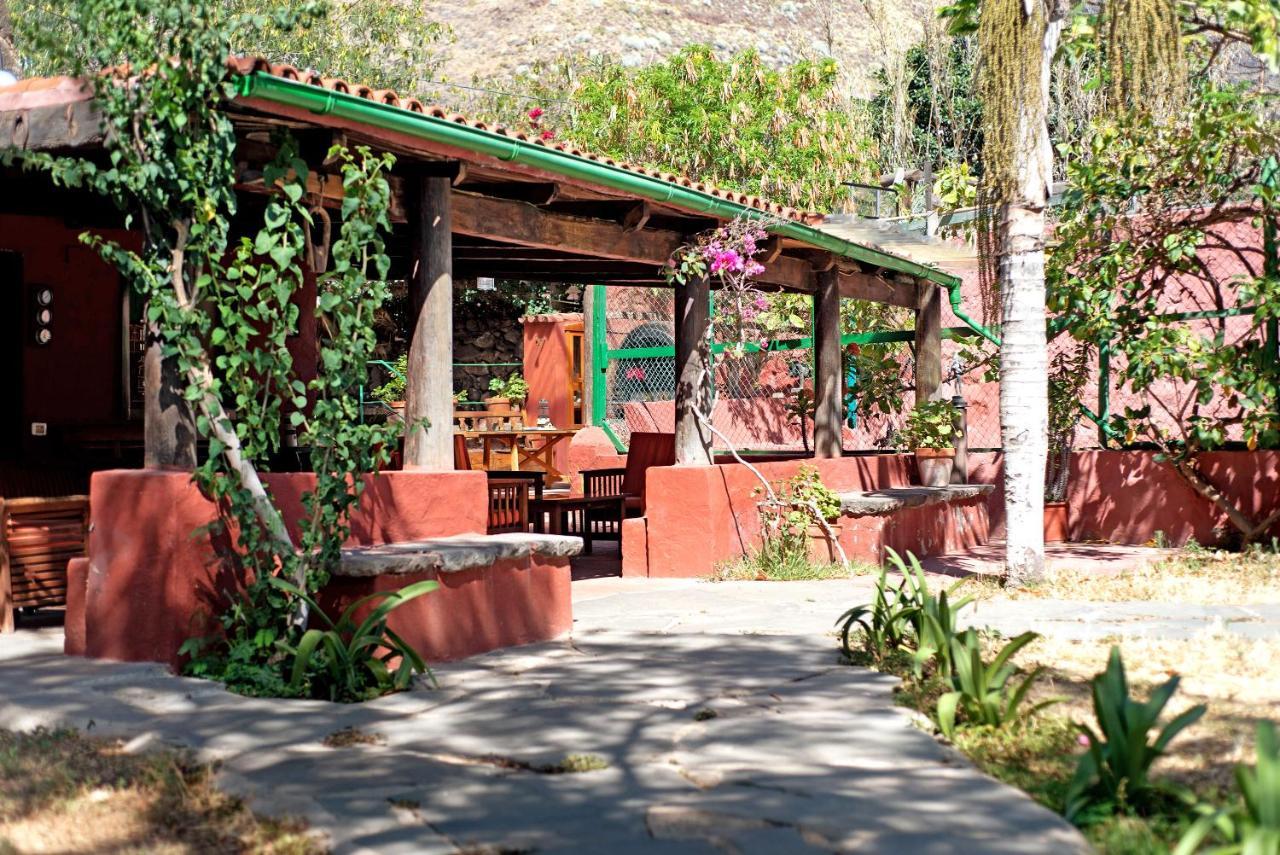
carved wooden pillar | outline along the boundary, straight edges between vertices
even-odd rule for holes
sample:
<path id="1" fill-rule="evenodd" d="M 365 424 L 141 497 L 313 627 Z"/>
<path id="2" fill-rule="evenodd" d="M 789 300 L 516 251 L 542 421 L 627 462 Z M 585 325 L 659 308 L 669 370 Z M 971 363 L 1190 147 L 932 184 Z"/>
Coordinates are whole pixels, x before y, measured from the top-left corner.
<path id="1" fill-rule="evenodd" d="M 179 370 L 176 357 L 163 357 L 160 331 L 152 325 L 148 330 L 146 351 L 144 359 L 144 467 L 151 469 L 190 471 L 196 468 L 196 428 L 192 409 L 184 394 L 187 385 L 186 380 Z"/>
<path id="2" fill-rule="evenodd" d="M 412 257 L 409 287 L 412 316 L 415 320 L 408 360 L 405 419 L 407 423 L 404 460 L 405 467 L 440 471 L 453 469 L 453 360 L 451 194 L 451 180 L 446 177 L 423 176 L 410 183 L 411 230 L 410 235 Z"/>
<path id="3" fill-rule="evenodd" d="M 915 330 L 916 364 L 915 369 L 916 402 L 932 401 L 938 396 L 942 375 L 941 333 L 942 329 L 942 288 L 935 283 L 920 281 L 919 286 Z"/>
<path id="4" fill-rule="evenodd" d="M 712 369 L 708 336 L 710 288 L 708 278 L 697 278 L 675 288 L 675 356 L 676 362 L 675 421 L 675 455 L 677 464 L 710 464 L 712 441 L 710 432 L 699 418 L 699 413 L 709 421 L 711 414 L 711 397 Z"/>
<path id="5" fill-rule="evenodd" d="M 839 272 L 835 267 L 818 274 L 813 310 L 814 314 L 815 394 L 814 429 L 814 452 L 816 458 L 839 458 L 842 450 L 842 367 L 841 362 Z"/>

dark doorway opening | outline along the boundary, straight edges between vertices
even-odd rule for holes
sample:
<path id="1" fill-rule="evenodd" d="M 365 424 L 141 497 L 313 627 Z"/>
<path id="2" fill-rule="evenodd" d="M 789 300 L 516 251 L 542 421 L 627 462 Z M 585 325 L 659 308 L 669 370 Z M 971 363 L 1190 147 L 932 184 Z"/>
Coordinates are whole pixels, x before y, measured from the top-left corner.
<path id="1" fill-rule="evenodd" d="M 0 460 L 15 460 L 21 456 L 24 430 L 23 419 L 23 382 L 24 316 L 23 310 L 24 290 L 22 256 L 13 251 L 0 251 L 0 369 L 3 373 L 3 380 L 0 384 Z"/>

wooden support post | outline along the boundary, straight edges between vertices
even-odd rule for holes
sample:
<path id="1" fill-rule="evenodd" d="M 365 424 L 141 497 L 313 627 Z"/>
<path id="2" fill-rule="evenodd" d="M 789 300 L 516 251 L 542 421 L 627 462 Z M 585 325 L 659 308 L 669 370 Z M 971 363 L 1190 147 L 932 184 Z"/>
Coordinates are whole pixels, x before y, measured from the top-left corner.
<path id="1" fill-rule="evenodd" d="M 424 176 L 412 182 L 410 239 L 411 251 L 410 301 L 415 321 L 408 359 L 404 467 L 440 471 L 453 469 L 453 359 L 451 178 Z"/>
<path id="2" fill-rule="evenodd" d="M 842 391 L 841 364 L 839 272 L 834 268 L 818 274 L 813 307 L 815 370 L 814 453 L 816 458 L 839 458 L 842 452 Z"/>
<path id="3" fill-rule="evenodd" d="M 196 466 L 196 428 L 192 409 L 185 397 L 186 382 L 179 369 L 176 357 L 163 357 L 160 331 L 152 325 L 148 330 L 146 351 L 144 359 L 144 467 L 150 469 L 193 471 Z"/>
<path id="4" fill-rule="evenodd" d="M 916 402 L 932 401 L 938 396 L 942 375 L 941 331 L 942 325 L 942 289 L 937 284 L 923 281 L 918 284 L 919 294 L 916 311 L 915 338 L 916 363 L 915 370 Z"/>
<path id="5" fill-rule="evenodd" d="M 4 497 L 0 497 L 0 634 L 14 632 L 15 626 L 10 560 L 6 538 L 7 522 Z"/>
<path id="6" fill-rule="evenodd" d="M 677 464 L 708 464 L 712 462 L 710 432 L 698 417 L 699 413 L 709 421 L 711 417 L 711 394 L 712 372 L 708 332 L 710 294 L 709 279 L 696 277 L 684 285 L 675 286 L 675 366 L 677 372 L 675 398 L 675 458 Z"/>

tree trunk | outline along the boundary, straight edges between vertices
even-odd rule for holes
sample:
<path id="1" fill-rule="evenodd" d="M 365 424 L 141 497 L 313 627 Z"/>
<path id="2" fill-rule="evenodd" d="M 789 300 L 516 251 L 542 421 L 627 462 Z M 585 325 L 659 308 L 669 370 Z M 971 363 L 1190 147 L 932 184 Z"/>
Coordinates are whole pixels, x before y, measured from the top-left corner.
<path id="1" fill-rule="evenodd" d="M 1044 234 L 1046 209 L 1052 177 L 1053 155 L 1046 122 L 1050 69 L 1065 17 L 1065 8 L 1058 2 L 1047 3 L 1047 22 L 1040 59 L 1041 81 L 1039 103 L 1024 98 L 1018 122 L 1014 155 L 1016 187 L 998 213 L 998 284 L 1002 307 L 1000 393 L 1001 424 L 1004 453 L 1007 542 L 1006 561 L 1007 584 L 1016 587 L 1044 578 L 1043 506 L 1047 457 L 1048 405 Z"/>

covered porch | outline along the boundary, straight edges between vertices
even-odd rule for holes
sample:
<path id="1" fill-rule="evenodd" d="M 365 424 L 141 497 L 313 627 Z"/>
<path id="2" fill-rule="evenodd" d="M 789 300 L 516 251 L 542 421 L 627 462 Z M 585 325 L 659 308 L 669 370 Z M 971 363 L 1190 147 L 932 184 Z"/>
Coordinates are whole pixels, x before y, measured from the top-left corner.
<path id="1" fill-rule="evenodd" d="M 706 276 L 671 288 L 661 269 L 691 237 L 739 217 L 759 219 L 770 232 L 758 281 L 763 289 L 804 295 L 812 301 L 815 411 L 812 455 L 835 490 L 899 488 L 908 477 L 903 459 L 843 456 L 840 302 L 870 299 L 912 312 L 917 399 L 940 395 L 943 303 L 959 284 L 945 273 L 820 229 L 821 217 L 701 184 L 692 179 L 623 164 L 477 122 L 381 91 L 247 58 L 231 62 L 238 93 L 225 107 L 237 130 L 238 189 L 246 221 L 258 213 L 268 192 L 262 169 L 276 154 L 272 133 L 285 128 L 298 139 L 310 169 L 309 203 L 335 217 L 343 199 L 340 177 L 323 155 L 334 141 L 396 154 L 391 200 L 393 277 L 407 282 L 412 330 L 407 364 L 403 469 L 363 509 L 352 547 L 485 533 L 486 500 L 481 473 L 456 473 L 452 301 L 455 279 L 485 277 L 666 290 L 674 313 L 673 466 L 657 467 L 645 489 L 645 513 L 619 525 L 624 565 L 645 575 L 705 575 L 724 552 L 750 547 L 752 535 L 740 498 L 718 499 L 743 467 L 715 460 L 707 379 L 715 369 L 707 331 L 713 284 Z M 87 250 L 71 255 L 79 230 L 109 231 L 129 240 L 116 211 L 13 169 L 5 171 L 0 215 L 8 224 L 0 248 L 19 258 L 13 288 L 23 315 L 35 293 L 23 270 L 45 269 L 38 281 L 55 289 L 60 322 L 52 340 L 37 345 L 21 330 L 19 406 L 6 423 L 9 460 L 40 459 L 43 437 L 96 430 L 109 444 L 115 434 L 74 419 L 33 429 L 48 404 L 43 376 L 69 376 L 85 361 L 117 366 L 106 374 L 129 406 L 104 403 L 103 412 L 139 416 L 143 469 L 96 474 L 87 496 L 91 524 L 154 546 L 154 557 L 169 554 L 174 536 L 166 500 L 203 454 L 173 366 L 151 341 L 137 386 L 114 333 L 127 325 L 132 311 L 118 282 Z M 91 100 L 75 80 L 57 79 L 0 92 L 0 144 L 44 150 L 95 148 L 102 144 Z M 97 535 L 87 545 L 92 573 L 118 574 L 117 594 L 136 600 L 146 594 L 130 580 L 138 554 L 96 553 Z M 318 330 L 305 311 L 289 346 L 302 380 L 315 375 Z M 714 539 L 715 549 L 679 554 L 680 545 L 712 525 L 733 527 L 736 537 Z M 106 508 L 108 484 L 112 498 L 162 490 L 125 517 Z M 585 377 L 584 421 L 599 423 L 592 406 L 602 366 L 591 361 Z M 563 614 L 561 583 L 555 583 L 530 606 Z M 310 264 L 324 265 L 327 237 L 314 234 Z M 295 490 L 307 476 L 280 472 L 276 490 Z M 68 584 L 69 600 L 81 596 L 89 565 Z M 299 308 L 315 304 L 314 280 L 295 296 Z M 205 513 L 196 497 L 184 495 L 193 520 Z M 75 263 L 47 264 L 58 252 Z M 598 348 L 586 329 L 586 352 Z"/>

